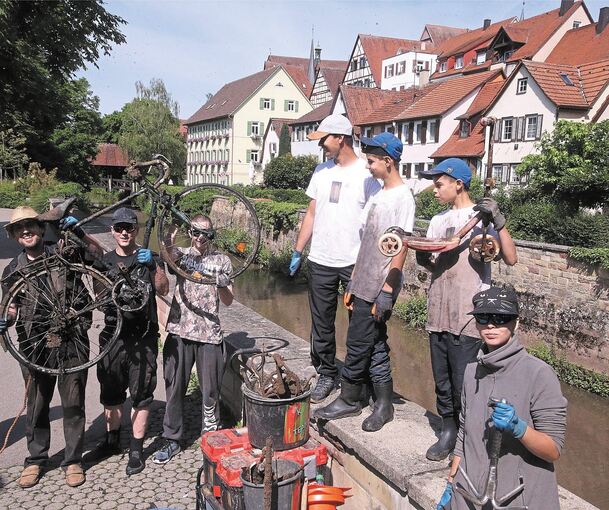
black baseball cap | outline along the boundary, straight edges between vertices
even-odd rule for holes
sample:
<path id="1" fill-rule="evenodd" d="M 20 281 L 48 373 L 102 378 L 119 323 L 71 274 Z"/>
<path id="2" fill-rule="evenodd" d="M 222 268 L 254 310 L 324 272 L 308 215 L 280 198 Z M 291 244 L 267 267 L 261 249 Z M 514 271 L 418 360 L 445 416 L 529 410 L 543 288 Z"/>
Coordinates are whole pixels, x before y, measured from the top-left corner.
<path id="1" fill-rule="evenodd" d="M 513 290 L 496 287 L 490 287 L 490 288 L 475 294 L 472 300 L 475 309 L 467 315 L 490 314 L 494 314 L 514 316 L 519 316 L 519 307 L 517 294 Z"/>
<path id="2" fill-rule="evenodd" d="M 138 219 L 136 213 L 131 209 L 122 207 L 113 212 L 112 220 L 113 224 L 123 223 L 127 223 L 137 225 L 138 223 Z"/>

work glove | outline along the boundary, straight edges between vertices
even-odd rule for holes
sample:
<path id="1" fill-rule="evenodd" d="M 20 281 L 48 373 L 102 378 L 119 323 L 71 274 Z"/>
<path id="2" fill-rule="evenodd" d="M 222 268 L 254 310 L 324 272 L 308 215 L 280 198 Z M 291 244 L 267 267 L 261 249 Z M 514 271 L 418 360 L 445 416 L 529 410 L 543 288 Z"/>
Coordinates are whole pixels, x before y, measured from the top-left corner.
<path id="1" fill-rule="evenodd" d="M 391 315 L 394 302 L 392 293 L 387 291 L 381 290 L 374 303 L 373 309 L 373 313 L 374 317 L 377 322 L 383 322 L 389 319 Z"/>
<path id="2" fill-rule="evenodd" d="M 527 422 L 518 417 L 514 408 L 510 403 L 499 402 L 493 405 L 494 409 L 491 417 L 495 427 L 503 432 L 509 432 L 514 438 L 519 439 L 523 437 L 527 428 Z"/>
<path id="3" fill-rule="evenodd" d="M 447 482 L 445 489 L 436 507 L 436 510 L 444 510 L 450 502 L 452 498 L 453 494 L 453 485 L 451 482 Z"/>
<path id="4" fill-rule="evenodd" d="M 156 263 L 153 258 L 152 251 L 148 249 L 141 248 L 137 250 L 137 261 L 138 263 L 147 267 L 151 270 L 154 270 L 156 267 Z"/>
<path id="5" fill-rule="evenodd" d="M 7 319 L 3 318 L 0 318 L 0 334 L 4 334 L 7 331 L 8 327 L 8 323 Z"/>
<path id="6" fill-rule="evenodd" d="M 71 230 L 77 237 L 82 238 L 85 236 L 85 232 L 81 227 L 73 228 L 78 221 L 74 216 L 68 216 L 60 219 L 59 224 L 61 230 L 66 231 Z"/>
<path id="7" fill-rule="evenodd" d="M 504 215 L 500 211 L 498 203 L 493 199 L 489 197 L 483 197 L 476 205 L 473 209 L 481 212 L 488 215 L 495 228 L 496 231 L 500 231 L 504 227 L 506 223 L 506 219 Z"/>
<path id="8" fill-rule="evenodd" d="M 295 250 L 294 249 L 289 266 L 289 274 L 290 276 L 294 276 L 301 266 L 302 252 Z"/>
<path id="9" fill-rule="evenodd" d="M 231 283 L 230 274 L 221 271 L 216 274 L 216 286 L 219 288 L 227 288 Z"/>
<path id="10" fill-rule="evenodd" d="M 419 251 L 415 251 L 415 255 L 417 264 L 422 266 L 425 267 L 430 264 L 432 256 L 432 253 L 430 252 Z"/>

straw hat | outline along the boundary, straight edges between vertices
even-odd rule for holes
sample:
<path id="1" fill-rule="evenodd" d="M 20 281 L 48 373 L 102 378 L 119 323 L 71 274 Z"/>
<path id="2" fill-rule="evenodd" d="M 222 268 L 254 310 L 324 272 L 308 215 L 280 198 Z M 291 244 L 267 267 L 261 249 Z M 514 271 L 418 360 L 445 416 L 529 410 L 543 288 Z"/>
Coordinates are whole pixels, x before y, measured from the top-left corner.
<path id="1" fill-rule="evenodd" d="M 10 220 L 5 226 L 5 229 L 10 232 L 12 226 L 24 220 L 38 220 L 38 213 L 32 208 L 28 206 L 17 206 L 13 211 L 11 215 Z"/>

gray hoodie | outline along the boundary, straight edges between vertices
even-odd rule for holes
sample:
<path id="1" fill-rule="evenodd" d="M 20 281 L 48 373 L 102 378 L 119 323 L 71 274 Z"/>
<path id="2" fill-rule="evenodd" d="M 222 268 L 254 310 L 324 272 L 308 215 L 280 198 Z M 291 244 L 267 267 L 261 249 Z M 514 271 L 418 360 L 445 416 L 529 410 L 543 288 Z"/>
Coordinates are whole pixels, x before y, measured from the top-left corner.
<path id="1" fill-rule="evenodd" d="M 531 427 L 550 436 L 560 452 L 564 444 L 567 400 L 562 395 L 559 382 L 552 368 L 542 361 L 528 354 L 515 335 L 507 344 L 489 354 L 484 347 L 479 351 L 477 363 L 469 363 L 465 371 L 462 395 L 461 425 L 454 454 L 461 457 L 461 465 L 479 492 L 483 492 L 490 460 L 487 448 L 491 421 L 492 409 L 488 405 L 489 398 L 505 399 L 515 407 L 517 415 Z M 525 490 L 511 503 L 516 506 L 528 505 L 529 510 L 552 510 L 560 508 L 554 465 L 530 453 L 520 442 L 507 433 L 503 437 L 502 448 L 497 470 L 498 475 L 497 498 L 501 497 L 518 485 L 520 476 L 524 480 Z M 475 509 L 476 508 L 455 491 L 451 504 L 451 510 Z M 454 481 L 467 489 L 467 484 L 461 474 L 457 473 Z M 491 509 L 489 503 L 482 510 Z"/>

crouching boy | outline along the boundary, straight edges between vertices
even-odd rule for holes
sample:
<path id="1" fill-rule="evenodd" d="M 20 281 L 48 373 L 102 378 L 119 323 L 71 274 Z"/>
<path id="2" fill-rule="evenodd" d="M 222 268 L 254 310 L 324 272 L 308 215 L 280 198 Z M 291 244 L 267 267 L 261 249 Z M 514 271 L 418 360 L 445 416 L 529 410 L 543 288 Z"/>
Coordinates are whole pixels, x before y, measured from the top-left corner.
<path id="1" fill-rule="evenodd" d="M 398 169 L 403 145 L 393 134 L 385 132 L 371 138 L 362 137 L 362 151 L 366 154 L 368 167 L 373 177 L 383 181 L 383 187 L 368 203 L 362 213 L 363 224 L 360 248 L 346 295 L 351 297 L 352 316 L 348 331 L 346 358 L 342 373 L 340 396 L 327 406 L 317 411 L 317 417 L 328 420 L 361 414 L 361 398 L 363 383 L 371 378 L 376 398 L 373 413 L 362 423 L 363 431 L 377 431 L 393 418 L 392 395 L 393 391 L 386 323 L 402 285 L 402 269 L 407 253 L 406 247 L 392 259 L 382 256 L 376 242 L 388 227 L 397 226 L 410 234 L 413 228 L 415 203 L 411 191 L 402 181 Z"/>
<path id="2" fill-rule="evenodd" d="M 519 306 L 514 291 L 492 287 L 475 295 L 473 299 L 474 308 L 472 312 L 483 343 L 475 362 L 468 365 L 465 372 L 462 390 L 461 424 L 446 489 L 436 509 L 466 510 L 475 508 L 452 485 L 461 486 L 471 494 L 471 489 L 459 467 L 463 469 L 479 493 L 483 492 L 490 461 L 488 449 L 495 428 L 503 433 L 502 444 L 498 466 L 497 499 L 501 498 L 524 482 L 525 489 L 504 503 L 512 508 L 559 509 L 557 482 L 553 464 L 560 456 L 565 437 L 567 400 L 562 395 L 558 379 L 550 366 L 529 354 L 520 343 L 515 333 L 518 327 Z"/>

